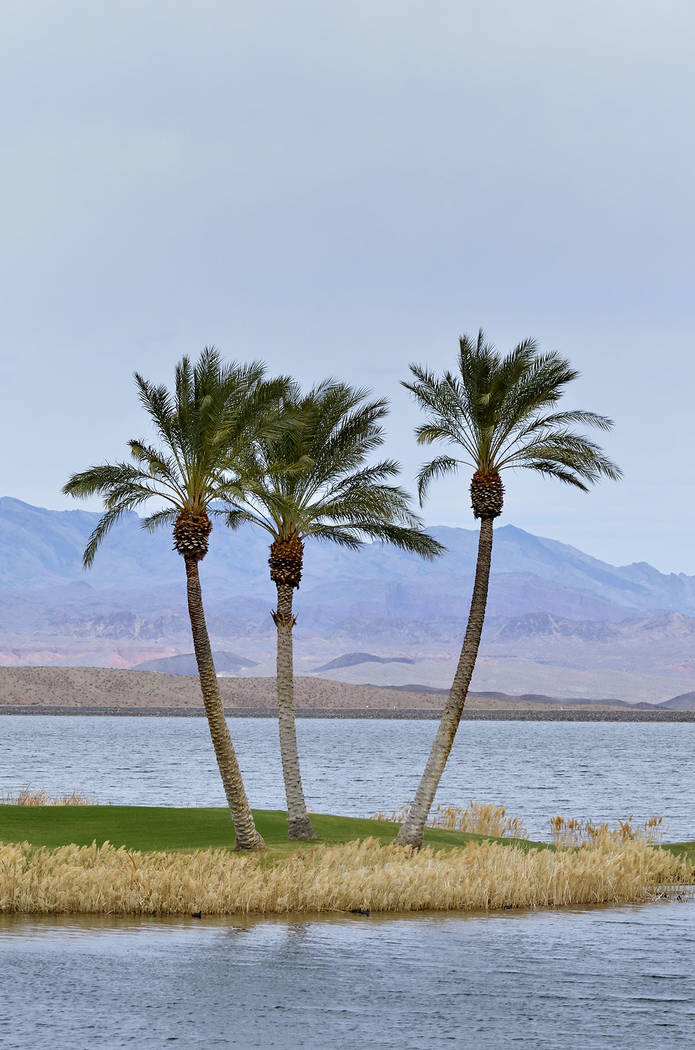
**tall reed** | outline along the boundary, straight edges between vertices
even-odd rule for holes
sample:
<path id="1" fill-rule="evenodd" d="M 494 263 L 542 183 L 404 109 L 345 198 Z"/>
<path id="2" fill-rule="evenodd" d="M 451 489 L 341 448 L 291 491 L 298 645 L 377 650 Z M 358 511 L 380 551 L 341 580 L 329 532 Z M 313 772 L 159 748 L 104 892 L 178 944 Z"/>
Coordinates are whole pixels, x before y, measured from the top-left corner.
<path id="1" fill-rule="evenodd" d="M 75 791 L 61 796 L 52 796 L 44 789 L 33 791 L 28 787 L 24 787 L 16 795 L 10 794 L 0 795 L 0 804 L 33 807 L 54 806 L 63 805 L 70 806 L 97 805 L 96 800 L 91 799 Z"/>
<path id="2" fill-rule="evenodd" d="M 23 843 L 0 844 L 0 911 L 28 913 L 181 914 L 198 913 L 221 915 L 238 913 L 345 912 L 362 908 L 380 912 L 457 909 L 474 910 L 648 901 L 664 885 L 682 885 L 692 879 L 695 871 L 684 859 L 634 840 L 604 843 L 583 850 L 522 849 L 516 846 L 485 842 L 438 852 L 426 847 L 418 852 L 368 839 L 361 842 L 299 850 L 276 862 L 257 855 L 245 856 L 219 850 L 138 853 L 109 845 L 48 849 Z"/>
<path id="3" fill-rule="evenodd" d="M 596 824 L 589 820 L 571 818 L 567 819 L 558 815 L 550 818 L 551 838 L 556 845 L 567 848 L 587 846 L 602 843 L 636 841 L 651 845 L 658 845 L 663 839 L 663 817 L 654 816 L 640 824 L 635 824 L 633 816 L 629 816 L 626 820 L 618 821 L 618 826 L 612 829 L 608 823 Z"/>
<path id="4" fill-rule="evenodd" d="M 439 805 L 431 813 L 426 826 L 499 838 L 506 837 L 522 839 L 528 837 L 528 831 L 522 820 L 516 817 L 506 817 L 506 807 L 490 803 L 482 803 L 471 801 L 465 808 L 451 805 L 444 806 Z M 402 824 L 409 814 L 409 805 L 405 805 L 389 814 L 380 811 L 372 816 L 371 819 Z"/>

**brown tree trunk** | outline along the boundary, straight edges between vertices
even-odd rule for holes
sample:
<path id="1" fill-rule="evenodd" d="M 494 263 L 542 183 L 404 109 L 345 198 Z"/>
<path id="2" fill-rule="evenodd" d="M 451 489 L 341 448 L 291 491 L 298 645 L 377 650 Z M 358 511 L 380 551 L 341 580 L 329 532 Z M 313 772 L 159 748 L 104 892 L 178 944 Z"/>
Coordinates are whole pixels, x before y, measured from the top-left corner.
<path id="1" fill-rule="evenodd" d="M 256 829 L 244 787 L 241 773 L 226 721 L 215 670 L 205 618 L 198 569 L 198 560 L 194 557 L 186 557 L 187 592 L 190 621 L 202 695 L 212 741 L 234 826 L 237 849 L 244 850 L 264 848 L 264 842 Z"/>
<path id="2" fill-rule="evenodd" d="M 396 838 L 398 844 L 422 847 L 425 825 L 460 722 L 478 652 L 484 620 L 492 553 L 493 531 L 493 518 L 481 518 L 476 573 L 468 621 L 461 653 L 453 682 L 437 732 L 411 809 Z"/>
<path id="3" fill-rule="evenodd" d="M 293 611 L 293 589 L 291 585 L 277 583 L 277 611 L 272 614 L 277 630 L 277 682 L 278 720 L 281 757 L 288 813 L 289 840 L 314 839 L 314 831 L 308 814 L 302 786 L 297 743 L 294 704 L 293 671 L 293 629 L 295 622 Z"/>

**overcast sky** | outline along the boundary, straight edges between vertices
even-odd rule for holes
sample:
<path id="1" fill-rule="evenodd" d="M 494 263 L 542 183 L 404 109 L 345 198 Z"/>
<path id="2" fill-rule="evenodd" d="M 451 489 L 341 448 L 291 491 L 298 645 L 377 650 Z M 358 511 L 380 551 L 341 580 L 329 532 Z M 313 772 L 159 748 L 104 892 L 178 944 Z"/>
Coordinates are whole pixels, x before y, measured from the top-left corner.
<path id="1" fill-rule="evenodd" d="M 605 483 L 587 496 L 525 474 L 508 475 L 504 522 L 555 538 L 617 564 L 646 560 L 663 570 L 695 573 L 695 469 L 692 452 L 694 349 L 693 246 L 695 5 L 688 0 L 581 0 L 508 0 L 285 2 L 4 0 L 0 16 L 2 258 L 0 276 L 2 338 L 2 493 L 56 509 L 73 505 L 59 494 L 68 473 L 124 454 L 124 440 L 145 432 L 131 372 L 169 382 L 177 359 L 213 342 L 231 359 L 263 358 L 272 371 L 290 371 L 307 384 L 332 373 L 392 398 L 388 452 L 400 458 L 408 486 L 422 457 L 411 435 L 418 413 L 399 383 L 413 359 L 438 369 L 453 366 L 459 334 L 483 328 L 504 351 L 527 335 L 567 356 L 581 372 L 565 403 L 611 415 L 617 426 L 603 443 L 626 472 L 622 484 Z M 465 479 L 435 484 L 424 512 L 428 522 L 473 527 Z"/>

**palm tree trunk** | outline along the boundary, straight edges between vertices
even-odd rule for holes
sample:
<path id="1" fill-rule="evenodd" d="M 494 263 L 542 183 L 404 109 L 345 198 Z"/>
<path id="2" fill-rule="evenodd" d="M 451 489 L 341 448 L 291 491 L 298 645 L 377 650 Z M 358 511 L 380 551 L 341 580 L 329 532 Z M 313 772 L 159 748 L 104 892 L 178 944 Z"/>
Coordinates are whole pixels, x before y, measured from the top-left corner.
<path id="1" fill-rule="evenodd" d="M 201 591 L 197 558 L 186 556 L 187 593 L 189 614 L 202 695 L 210 732 L 227 800 L 234 825 L 237 849 L 244 850 L 264 848 L 264 841 L 256 829 L 247 798 L 240 770 L 226 721 L 215 670 L 206 623 Z"/>
<path id="2" fill-rule="evenodd" d="M 456 672 L 440 723 L 411 809 L 396 838 L 398 844 L 421 848 L 425 825 L 460 722 L 478 652 L 485 614 L 492 552 L 493 532 L 493 518 L 481 518 L 477 562 L 474 586 L 466 632 Z"/>
<path id="3" fill-rule="evenodd" d="M 277 684 L 278 718 L 281 757 L 287 804 L 289 840 L 314 839 L 314 831 L 308 814 L 302 785 L 297 744 L 294 704 L 293 665 L 293 628 L 296 620 L 293 614 L 293 589 L 291 585 L 277 583 L 277 611 L 272 614 L 277 630 Z"/>

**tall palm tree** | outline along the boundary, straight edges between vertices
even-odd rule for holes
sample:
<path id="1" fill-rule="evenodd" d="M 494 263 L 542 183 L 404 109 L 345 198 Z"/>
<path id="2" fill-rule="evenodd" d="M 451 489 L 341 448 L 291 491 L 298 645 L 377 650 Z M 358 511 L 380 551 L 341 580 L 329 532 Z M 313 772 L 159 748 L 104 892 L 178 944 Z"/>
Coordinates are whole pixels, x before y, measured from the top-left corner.
<path id="1" fill-rule="evenodd" d="M 194 366 L 186 356 L 176 367 L 174 393 L 135 374 L 140 402 L 151 418 L 160 442 L 160 448 L 136 439 L 128 442 L 132 461 L 94 466 L 72 476 L 62 491 L 77 498 L 101 495 L 105 509 L 88 542 L 83 559 L 85 567 L 90 566 L 103 539 L 126 512 L 136 510 L 153 499 L 161 505 L 142 522 L 149 531 L 163 525 L 173 526 L 174 549 L 183 557 L 186 572 L 188 608 L 203 700 L 213 745 L 233 822 L 237 849 L 263 848 L 263 840 L 256 830 L 221 700 L 205 618 L 198 567 L 207 552 L 212 525 L 209 514 L 211 502 L 223 498 L 231 484 L 236 492 L 244 489 L 239 464 L 247 444 L 273 426 L 273 411 L 286 381 L 265 382 L 261 363 L 223 365 L 215 348 L 206 348 Z"/>
<path id="2" fill-rule="evenodd" d="M 399 473 L 398 464 L 388 459 L 368 466 L 368 455 L 383 443 L 381 421 L 388 411 L 385 400 L 367 400 L 367 391 L 328 379 L 303 396 L 297 384 L 290 384 L 283 400 L 283 411 L 291 417 L 288 427 L 272 436 L 260 439 L 249 449 L 243 472 L 246 482 L 237 496 L 229 498 L 228 523 L 232 528 L 249 521 L 264 529 L 270 537 L 270 576 L 277 588 L 277 609 L 271 614 L 277 630 L 277 690 L 280 745 L 288 811 L 289 837 L 294 840 L 314 837 L 302 787 L 295 727 L 293 671 L 293 592 L 301 583 L 305 541 L 310 538 L 330 541 L 356 550 L 366 539 L 379 540 L 430 559 L 442 551 L 442 546 L 423 532 L 421 520 L 411 511 L 407 494 L 401 488 L 387 482 Z"/>
<path id="3" fill-rule="evenodd" d="M 503 358 L 485 339 L 481 329 L 475 342 L 465 335 L 460 340 L 457 375 L 446 371 L 440 378 L 419 365 L 411 365 L 412 381 L 403 383 L 427 415 L 427 421 L 416 428 L 417 442 L 424 444 L 440 441 L 455 447 L 463 459 L 442 453 L 421 468 L 417 481 L 421 506 L 431 480 L 466 467 L 474 471 L 470 487 L 473 515 L 481 521 L 476 571 L 467 628 L 452 687 L 411 809 L 397 836 L 397 843 L 419 847 L 422 843 L 425 824 L 460 722 L 478 652 L 486 607 L 493 538 L 493 520 L 502 513 L 504 490 L 500 472 L 510 468 L 526 468 L 557 479 L 584 491 L 603 476 L 617 480 L 622 473 L 593 441 L 574 429 L 578 424 L 608 431 L 613 425 L 611 419 L 583 410 L 554 411 L 566 385 L 579 375 L 566 360 L 555 353 L 540 354 L 533 339 L 524 340 Z"/>

